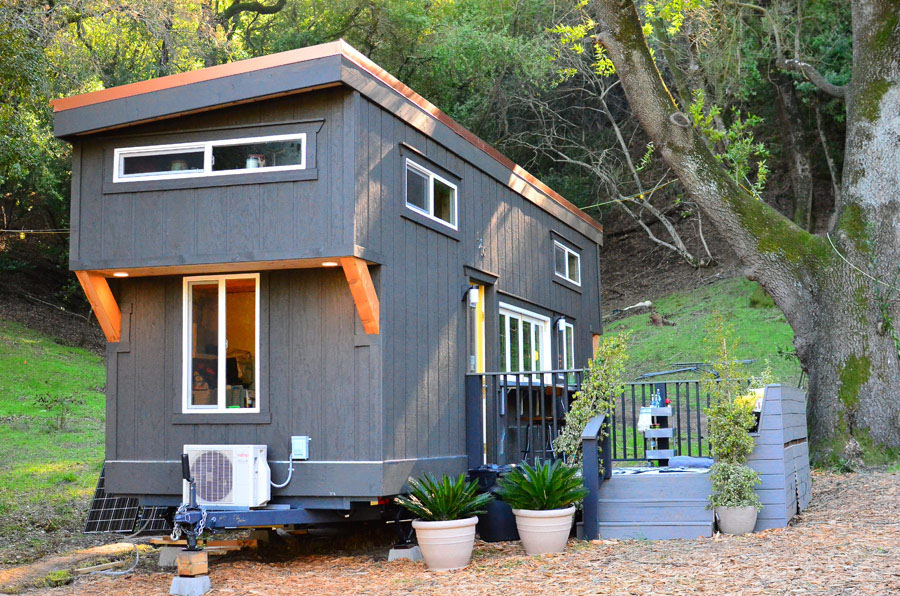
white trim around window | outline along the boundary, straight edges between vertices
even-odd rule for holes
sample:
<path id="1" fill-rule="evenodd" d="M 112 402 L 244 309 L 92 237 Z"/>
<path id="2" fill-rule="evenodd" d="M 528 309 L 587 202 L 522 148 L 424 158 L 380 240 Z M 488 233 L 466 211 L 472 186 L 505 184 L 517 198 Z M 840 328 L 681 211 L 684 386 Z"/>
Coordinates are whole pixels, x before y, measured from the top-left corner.
<path id="1" fill-rule="evenodd" d="M 404 171 L 404 198 L 406 206 L 410 209 L 430 219 L 447 226 L 454 230 L 458 230 L 458 189 L 457 185 L 406 157 Z M 450 203 L 446 219 L 436 212 L 435 205 L 435 189 L 436 185 L 442 185 L 450 191 Z M 415 205 L 415 198 L 410 196 L 409 192 L 410 188 L 409 181 L 410 172 L 421 177 L 425 180 L 425 196 L 421 197 L 423 205 Z"/>
<path id="2" fill-rule="evenodd" d="M 271 172 L 306 169 L 307 137 L 306 133 L 261 136 L 196 142 L 119 148 L 114 149 L 113 183 L 205 177 L 263 172 Z M 246 167 L 223 170 L 214 170 L 213 150 L 218 147 L 259 144 L 289 141 L 299 141 L 301 146 L 299 163 L 286 165 L 264 165 L 256 167 Z M 193 168 L 186 160 L 181 160 L 184 169 L 159 170 L 145 173 L 124 174 L 125 160 L 129 158 L 163 156 L 172 154 L 195 155 Z M 199 164 L 201 153 L 203 166 Z"/>
<path id="3" fill-rule="evenodd" d="M 258 273 L 183 277 L 183 291 L 182 396 L 182 414 L 237 414 L 258 413 L 260 409 L 261 394 L 260 363 L 260 277 Z M 227 336 L 226 281 L 250 278 L 254 283 L 254 328 L 253 381 L 254 403 L 253 407 L 227 407 L 226 386 L 227 376 Z M 217 354 L 208 356 L 216 360 L 216 387 L 215 404 L 205 405 L 192 405 L 194 361 L 192 334 L 194 331 L 192 302 L 192 286 L 200 284 L 210 284 L 216 282 L 217 302 Z"/>
<path id="4" fill-rule="evenodd" d="M 507 303 L 500 302 L 499 307 L 500 343 L 500 371 L 512 373 L 547 370 L 551 370 L 551 341 L 550 318 Z M 513 352 L 513 340 L 515 340 L 516 353 Z"/>
<path id="5" fill-rule="evenodd" d="M 575 285 L 581 287 L 580 254 L 567 246 L 558 241 L 554 240 L 554 255 L 553 255 L 555 275 L 562 278 Z"/>

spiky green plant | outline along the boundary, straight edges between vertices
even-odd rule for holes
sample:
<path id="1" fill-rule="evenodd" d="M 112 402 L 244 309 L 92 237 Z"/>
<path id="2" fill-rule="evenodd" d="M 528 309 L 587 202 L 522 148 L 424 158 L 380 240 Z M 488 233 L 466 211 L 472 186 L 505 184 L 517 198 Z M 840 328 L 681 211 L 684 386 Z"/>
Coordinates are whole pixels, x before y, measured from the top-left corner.
<path id="1" fill-rule="evenodd" d="M 514 509 L 533 510 L 548 510 L 566 508 L 582 500 L 588 494 L 581 480 L 577 475 L 578 469 L 567 465 L 558 460 L 551 463 L 538 461 L 532 466 L 525 461 L 500 479 L 498 493 L 501 499 L 511 505 Z"/>
<path id="2" fill-rule="evenodd" d="M 410 492 L 408 496 L 398 496 L 395 502 L 423 521 L 443 521 L 465 519 L 485 512 L 485 506 L 494 498 L 488 493 L 478 494 L 478 485 L 476 481 L 467 482 L 463 473 L 456 479 L 444 475 L 440 480 L 427 472 L 420 480 L 409 478 Z"/>

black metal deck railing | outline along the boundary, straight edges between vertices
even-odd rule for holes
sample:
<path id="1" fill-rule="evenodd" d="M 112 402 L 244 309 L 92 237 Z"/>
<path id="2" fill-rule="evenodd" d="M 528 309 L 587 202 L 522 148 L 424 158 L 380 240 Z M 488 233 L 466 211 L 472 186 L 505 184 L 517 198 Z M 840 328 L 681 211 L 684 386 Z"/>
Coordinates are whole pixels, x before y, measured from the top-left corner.
<path id="1" fill-rule="evenodd" d="M 469 374 L 466 378 L 467 445 L 470 469 L 488 463 L 503 465 L 554 458 L 553 443 L 564 424 L 565 415 L 575 394 L 581 387 L 583 369 L 557 369 L 544 371 L 509 373 L 501 372 Z"/>
<path id="2" fill-rule="evenodd" d="M 676 456 L 711 457 L 708 439 L 705 410 L 710 404 L 710 395 L 701 380 L 672 380 L 668 381 L 626 383 L 625 388 L 610 419 L 613 462 L 642 462 L 648 460 L 647 453 L 648 447 L 642 434 L 636 430 L 641 406 L 651 406 L 655 392 L 659 392 L 662 405 L 669 399 L 672 410 L 669 425 L 673 430 L 669 446 Z"/>
<path id="3" fill-rule="evenodd" d="M 581 387 L 583 371 L 578 369 L 515 373 L 497 372 L 467 375 L 466 385 L 467 403 L 467 440 L 470 468 L 485 463 L 506 464 L 554 458 L 553 443 L 564 425 L 565 415 L 575 394 Z M 673 412 L 668 422 L 673 431 L 668 447 L 677 455 L 700 457 L 710 456 L 705 411 L 710 402 L 710 395 L 699 380 L 676 380 L 668 381 L 627 383 L 613 413 L 606 422 L 610 427 L 611 458 L 613 462 L 635 463 L 648 461 L 648 447 L 643 434 L 636 430 L 641 407 L 651 405 L 655 393 L 659 392 L 662 403 L 668 398 Z"/>
<path id="4" fill-rule="evenodd" d="M 668 422 L 673 431 L 669 446 L 676 455 L 687 455 L 700 457 L 709 455 L 705 410 L 709 403 L 709 393 L 702 390 L 700 380 L 679 380 L 671 381 L 627 383 L 610 420 L 611 428 L 612 457 L 615 462 L 637 462 L 647 460 L 647 444 L 642 433 L 637 431 L 637 423 L 641 407 L 651 405 L 655 394 L 659 392 L 662 406 L 667 398 L 673 413 Z"/>

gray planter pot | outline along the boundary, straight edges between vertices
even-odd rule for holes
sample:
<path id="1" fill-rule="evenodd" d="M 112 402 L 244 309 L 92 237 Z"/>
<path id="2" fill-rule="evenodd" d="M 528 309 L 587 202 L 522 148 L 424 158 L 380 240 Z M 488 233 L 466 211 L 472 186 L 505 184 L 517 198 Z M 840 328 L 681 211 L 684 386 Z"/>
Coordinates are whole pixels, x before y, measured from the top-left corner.
<path id="1" fill-rule="evenodd" d="M 719 531 L 725 534 L 736 535 L 743 535 L 752 532 L 755 526 L 758 514 L 756 507 L 752 506 L 747 506 L 743 507 L 715 507 L 715 515 L 718 525 Z"/>

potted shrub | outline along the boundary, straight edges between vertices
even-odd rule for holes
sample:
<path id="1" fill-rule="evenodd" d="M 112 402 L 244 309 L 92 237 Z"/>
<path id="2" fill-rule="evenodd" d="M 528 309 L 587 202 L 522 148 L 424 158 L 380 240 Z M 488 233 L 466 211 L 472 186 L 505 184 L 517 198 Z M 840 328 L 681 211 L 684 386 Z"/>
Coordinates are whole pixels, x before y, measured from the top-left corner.
<path id="1" fill-rule="evenodd" d="M 530 555 L 564 551 L 573 523 L 575 506 L 587 493 L 575 468 L 558 461 L 550 463 L 538 461 L 533 467 L 524 462 L 499 480 L 498 496 L 512 506 L 520 538 L 526 551 Z"/>
<path id="2" fill-rule="evenodd" d="M 428 568 L 437 571 L 460 569 L 468 565 L 471 558 L 474 543 L 477 515 L 484 512 L 484 508 L 493 497 L 488 493 L 478 494 L 478 482 L 467 482 L 464 473 L 455 479 L 445 476 L 439 480 L 427 473 L 421 480 L 409 479 L 411 490 L 409 495 L 396 497 L 396 502 L 417 517 L 412 523 L 423 558 Z"/>
<path id="3" fill-rule="evenodd" d="M 710 472 L 712 490 L 707 507 L 714 510 L 719 529 L 722 533 L 739 535 L 752 532 L 755 526 L 758 513 L 762 507 L 754 487 L 760 483 L 758 473 L 744 464 L 756 445 L 749 431 L 757 422 L 753 411 L 756 397 L 748 398 L 746 385 L 741 379 L 743 371 L 733 354 L 736 350 L 737 340 L 732 337 L 730 328 L 720 321 L 711 335 L 714 339 L 715 359 L 711 369 L 718 378 L 706 378 L 704 383 L 710 396 L 710 405 L 707 410 L 709 438 L 712 453 L 716 460 Z"/>
<path id="4" fill-rule="evenodd" d="M 709 506 L 713 508 L 720 531 L 725 534 L 740 535 L 752 532 L 756 523 L 758 512 L 762 507 L 754 487 L 760 483 L 759 475 L 746 465 L 729 463 L 720 461 L 713 465 L 710 472 L 713 492 L 709 499 Z"/>

